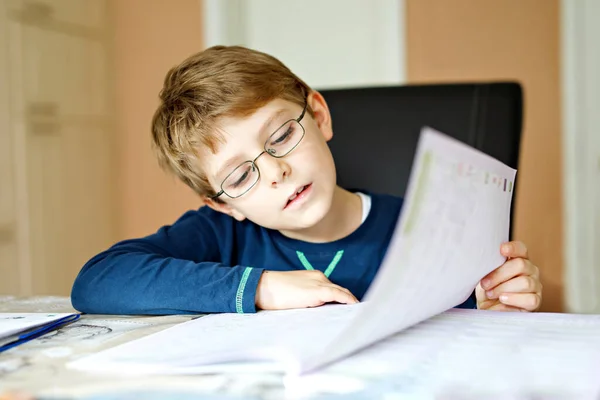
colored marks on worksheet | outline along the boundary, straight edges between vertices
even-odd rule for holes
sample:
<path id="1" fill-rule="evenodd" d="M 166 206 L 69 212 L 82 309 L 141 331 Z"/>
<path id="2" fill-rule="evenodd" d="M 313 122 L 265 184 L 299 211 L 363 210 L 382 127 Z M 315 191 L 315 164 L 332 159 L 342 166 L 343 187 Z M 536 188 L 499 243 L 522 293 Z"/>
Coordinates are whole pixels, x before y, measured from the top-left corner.
<path id="1" fill-rule="evenodd" d="M 496 186 L 500 189 L 505 192 L 512 192 L 513 188 L 513 183 L 512 181 L 490 173 L 485 171 L 484 182 L 486 185 L 490 184 Z"/>
<path id="2" fill-rule="evenodd" d="M 461 162 L 457 162 L 459 163 L 455 164 L 458 176 L 465 177 L 475 176 L 479 175 L 483 177 L 484 184 L 496 186 L 496 187 L 505 192 L 512 192 L 513 188 L 513 181 L 507 179 L 497 175 L 491 173 L 486 171 L 481 172 L 471 165 Z"/>

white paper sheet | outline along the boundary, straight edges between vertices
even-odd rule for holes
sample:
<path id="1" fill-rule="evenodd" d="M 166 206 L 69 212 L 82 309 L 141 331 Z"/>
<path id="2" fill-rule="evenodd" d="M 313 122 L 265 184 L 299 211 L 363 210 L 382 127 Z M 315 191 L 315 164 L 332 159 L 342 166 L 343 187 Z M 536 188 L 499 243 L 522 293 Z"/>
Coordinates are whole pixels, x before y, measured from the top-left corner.
<path id="1" fill-rule="evenodd" d="M 371 392 L 384 391 L 388 394 L 419 394 L 427 398 L 443 394 L 447 398 L 490 398 L 486 395 L 507 396 L 514 395 L 518 398 L 597 398 L 600 394 L 600 315 L 582 315 L 539 313 L 509 313 L 454 309 L 416 325 L 339 362 L 293 382 L 293 386 L 301 386 L 320 377 L 319 382 L 327 383 L 329 376 L 355 377 L 365 382 Z M 335 388 L 321 387 L 325 390 L 335 390 Z"/>
<path id="2" fill-rule="evenodd" d="M 266 364 L 278 369 L 305 372 L 339 359 L 381 339 L 459 304 L 467 298 L 483 276 L 504 262 L 500 254 L 500 244 L 508 238 L 510 204 L 515 171 L 484 154 L 430 129 L 425 129 L 419 144 L 401 217 L 383 264 L 367 296 L 368 302 L 353 306 L 333 306 L 316 309 L 260 313 L 253 315 L 216 315 L 189 322 L 137 341 L 129 343 L 81 360 L 71 365 L 78 368 L 114 370 L 118 368 L 143 372 L 198 372 L 210 370 L 210 364 L 257 360 L 262 362 L 275 359 L 280 362 Z"/>
<path id="3" fill-rule="evenodd" d="M 265 311 L 254 314 L 221 314 L 205 316 L 167 329 L 157 333 L 72 362 L 69 367 L 86 370 L 173 374 L 181 373 L 228 372 L 244 370 L 284 372 L 298 370 L 298 359 L 315 347 L 322 348 L 346 326 L 366 304 L 362 303 L 353 305 L 329 305 L 319 308 L 282 311 Z"/>
<path id="4" fill-rule="evenodd" d="M 368 305 L 327 352 L 316 353 L 313 359 L 302 360 L 303 372 L 344 356 L 461 303 L 467 299 L 481 278 L 505 262 L 500 253 L 500 244 L 508 239 L 512 190 L 516 171 L 487 155 L 430 128 L 424 128 L 418 146 L 400 219 L 381 268 L 366 296 Z"/>
<path id="5" fill-rule="evenodd" d="M 37 327 L 43 326 L 71 315 L 71 313 L 0 313 L 0 340 L 10 337 Z"/>

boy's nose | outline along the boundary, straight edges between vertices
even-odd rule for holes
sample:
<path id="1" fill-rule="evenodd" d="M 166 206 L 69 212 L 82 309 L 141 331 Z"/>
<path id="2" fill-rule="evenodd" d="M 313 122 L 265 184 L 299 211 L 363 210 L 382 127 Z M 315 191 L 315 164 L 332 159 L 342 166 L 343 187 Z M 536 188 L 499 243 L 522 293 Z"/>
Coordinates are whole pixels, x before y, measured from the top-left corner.
<path id="1" fill-rule="evenodd" d="M 263 175 L 265 179 L 269 182 L 272 187 L 276 187 L 277 185 L 282 183 L 285 179 L 289 177 L 291 173 L 291 168 L 289 164 L 282 158 L 277 158 L 266 156 L 268 157 L 263 157 L 263 164 L 260 168 Z"/>

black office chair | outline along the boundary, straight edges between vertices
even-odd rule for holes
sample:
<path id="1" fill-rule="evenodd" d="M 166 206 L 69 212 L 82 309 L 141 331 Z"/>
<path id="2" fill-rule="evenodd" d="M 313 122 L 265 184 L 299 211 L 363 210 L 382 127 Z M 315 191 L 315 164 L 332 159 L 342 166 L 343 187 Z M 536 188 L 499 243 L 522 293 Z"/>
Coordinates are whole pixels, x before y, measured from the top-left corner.
<path id="1" fill-rule="evenodd" d="M 330 108 L 333 124 L 334 137 L 329 143 L 336 165 L 339 185 L 346 188 L 357 188 L 404 197 L 421 128 L 425 126 L 430 126 L 480 150 L 513 168 L 517 169 L 522 125 L 522 89 L 518 83 L 502 82 L 496 83 L 415 85 L 388 87 L 321 90 Z"/>

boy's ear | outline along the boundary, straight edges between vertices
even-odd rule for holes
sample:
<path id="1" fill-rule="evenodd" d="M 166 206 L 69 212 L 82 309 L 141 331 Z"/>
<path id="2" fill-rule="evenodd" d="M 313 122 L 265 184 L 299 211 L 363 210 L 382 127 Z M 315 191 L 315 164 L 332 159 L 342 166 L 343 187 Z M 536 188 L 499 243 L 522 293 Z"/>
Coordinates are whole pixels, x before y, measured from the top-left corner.
<path id="1" fill-rule="evenodd" d="M 214 199 L 212 199 L 205 197 L 204 200 L 204 204 L 214 210 L 223 213 L 232 217 L 241 222 L 246 218 L 245 216 L 225 202 Z"/>
<path id="2" fill-rule="evenodd" d="M 313 111 L 314 118 L 321 132 L 326 140 L 327 141 L 331 140 L 333 135 L 332 126 L 332 121 L 329 109 L 327 104 L 324 98 L 320 93 L 316 91 L 312 91 L 307 98 L 307 102 Z"/>

